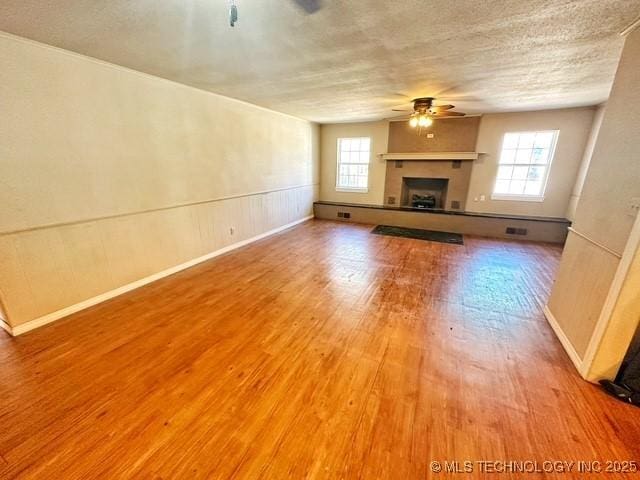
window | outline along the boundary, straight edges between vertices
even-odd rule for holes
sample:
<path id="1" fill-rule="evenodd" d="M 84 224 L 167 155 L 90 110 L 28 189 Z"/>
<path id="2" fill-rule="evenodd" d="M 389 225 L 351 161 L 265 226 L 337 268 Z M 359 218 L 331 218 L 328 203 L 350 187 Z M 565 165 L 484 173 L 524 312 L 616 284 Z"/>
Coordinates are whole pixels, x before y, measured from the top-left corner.
<path id="1" fill-rule="evenodd" d="M 336 190 L 341 191 L 349 191 L 366 192 L 368 189 L 368 180 L 371 140 L 367 137 L 360 138 L 342 138 L 338 139 L 338 156 L 336 182 Z"/>
<path id="2" fill-rule="evenodd" d="M 504 137 L 492 199 L 506 200 L 543 201 L 549 170 L 554 154 L 558 133 L 557 129 L 551 131 L 521 132 L 514 132 L 506 133 Z"/>

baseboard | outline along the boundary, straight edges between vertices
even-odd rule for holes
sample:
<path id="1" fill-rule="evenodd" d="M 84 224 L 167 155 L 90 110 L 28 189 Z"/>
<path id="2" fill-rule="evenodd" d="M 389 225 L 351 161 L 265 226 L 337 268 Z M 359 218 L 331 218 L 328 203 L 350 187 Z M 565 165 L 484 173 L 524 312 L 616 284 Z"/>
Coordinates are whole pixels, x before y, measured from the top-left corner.
<path id="1" fill-rule="evenodd" d="M 176 273 L 223 254 L 277 233 L 314 218 L 315 216 L 311 215 L 298 220 L 284 225 L 261 234 L 225 247 L 210 253 L 136 281 L 86 300 L 19 325 L 12 327 L 2 322 L 1 326 L 13 336 L 17 336 L 72 314 L 153 282 L 160 279 Z"/>
<path id="2" fill-rule="evenodd" d="M 567 354 L 580 374 L 582 376 L 582 364 L 583 362 L 570 341 L 563 331 L 559 324 L 552 313 L 546 305 L 543 310 L 546 319 L 564 348 Z"/>

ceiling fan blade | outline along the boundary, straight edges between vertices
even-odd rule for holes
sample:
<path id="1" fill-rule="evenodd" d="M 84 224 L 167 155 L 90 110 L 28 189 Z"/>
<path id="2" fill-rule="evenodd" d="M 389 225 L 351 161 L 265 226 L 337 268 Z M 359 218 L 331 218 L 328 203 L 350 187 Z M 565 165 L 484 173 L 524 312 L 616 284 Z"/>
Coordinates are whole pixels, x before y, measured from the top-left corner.
<path id="1" fill-rule="evenodd" d="M 321 6 L 321 0 L 294 0 L 294 2 L 309 14 L 312 14 L 320 10 Z"/>
<path id="2" fill-rule="evenodd" d="M 455 107 L 453 106 L 455 105 L 438 105 L 436 106 L 432 106 L 430 110 L 435 111 L 440 111 L 449 110 Z"/>
<path id="3" fill-rule="evenodd" d="M 460 112 L 444 111 L 440 111 L 442 112 L 435 112 L 432 114 L 436 117 L 445 117 L 450 116 L 448 117 L 459 116 L 465 116 L 465 114 Z"/>
<path id="4" fill-rule="evenodd" d="M 405 111 L 405 112 L 398 114 L 392 115 L 388 117 L 385 118 L 388 119 L 394 119 L 392 120 L 401 119 L 405 119 L 409 120 L 411 118 L 411 114 L 410 113 Z"/>
<path id="5" fill-rule="evenodd" d="M 401 109 L 392 109 L 392 111 L 397 112 L 410 112 L 413 110 Z"/>

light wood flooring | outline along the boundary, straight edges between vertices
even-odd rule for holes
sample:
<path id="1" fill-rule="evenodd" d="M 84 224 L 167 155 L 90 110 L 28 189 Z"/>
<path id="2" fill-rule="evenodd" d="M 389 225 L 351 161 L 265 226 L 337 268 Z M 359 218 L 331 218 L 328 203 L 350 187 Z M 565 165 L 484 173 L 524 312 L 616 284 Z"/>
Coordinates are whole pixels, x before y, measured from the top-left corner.
<path id="1" fill-rule="evenodd" d="M 485 478 L 483 474 L 431 474 L 431 461 L 520 460 L 640 460 L 640 409 L 619 403 L 581 379 L 541 314 L 562 252 L 559 246 L 466 237 L 464 247 L 369 234 L 371 227 L 314 220 L 14 339 L 0 334 L 0 478 L 85 479 L 97 478 L 174 479 L 382 479 Z M 566 474 L 544 478 L 624 478 L 613 474 L 590 476 Z M 524 475 L 488 474 L 486 478 L 543 478 L 542 474 Z"/>

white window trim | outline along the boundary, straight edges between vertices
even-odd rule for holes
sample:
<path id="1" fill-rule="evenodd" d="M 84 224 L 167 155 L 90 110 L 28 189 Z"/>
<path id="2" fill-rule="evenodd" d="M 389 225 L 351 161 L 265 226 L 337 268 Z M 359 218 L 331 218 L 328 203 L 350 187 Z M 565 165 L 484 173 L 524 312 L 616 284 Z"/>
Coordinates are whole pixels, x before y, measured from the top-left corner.
<path id="1" fill-rule="evenodd" d="M 336 148 L 336 162 L 335 185 L 335 191 L 339 192 L 350 193 L 368 193 L 369 189 L 370 181 L 371 166 L 372 148 L 372 141 L 371 137 L 361 136 L 355 136 L 353 137 L 341 137 L 337 139 Z M 341 140 L 346 139 L 351 139 L 354 138 L 368 138 L 370 143 L 369 156 L 369 160 L 366 165 L 369 167 L 367 177 L 367 187 L 357 188 L 359 187 L 343 187 L 338 185 L 339 178 L 340 156 L 340 144 Z"/>
<path id="2" fill-rule="evenodd" d="M 534 132 L 554 132 L 553 142 L 550 148 L 549 162 L 545 164 L 527 164 L 530 165 L 536 165 L 545 166 L 545 176 L 543 181 L 542 192 L 538 195 L 514 194 L 500 194 L 492 193 L 491 198 L 492 200 L 503 201 L 534 202 L 544 202 L 546 190 L 550 174 L 552 164 L 555 157 L 555 153 L 560 131 L 558 128 L 553 130 L 534 130 L 512 131 L 503 133 L 502 141 L 500 145 L 499 156 L 494 176 L 494 183 L 492 192 L 495 190 L 495 186 L 498 180 L 498 170 L 501 165 L 518 165 L 516 164 L 501 164 L 500 160 L 503 150 L 505 138 L 507 133 L 516 133 L 518 134 Z"/>
<path id="3" fill-rule="evenodd" d="M 523 195 L 525 194 L 520 195 L 512 194 L 514 195 L 506 194 L 492 194 L 491 197 L 492 200 L 503 201 L 509 201 L 532 202 L 542 202 L 546 199 L 544 195 Z"/>
<path id="4" fill-rule="evenodd" d="M 353 193 L 367 193 L 369 189 L 368 188 L 368 187 L 359 188 L 353 187 L 349 188 L 345 187 L 340 187 L 336 186 L 335 190 L 338 192 Z"/>

